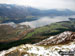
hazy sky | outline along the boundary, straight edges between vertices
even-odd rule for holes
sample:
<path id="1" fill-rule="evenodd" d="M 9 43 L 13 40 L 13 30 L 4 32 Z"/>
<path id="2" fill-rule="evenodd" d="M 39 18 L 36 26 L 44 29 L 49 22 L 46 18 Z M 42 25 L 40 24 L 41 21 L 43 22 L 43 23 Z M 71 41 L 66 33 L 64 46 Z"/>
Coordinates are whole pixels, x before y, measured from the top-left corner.
<path id="1" fill-rule="evenodd" d="M 75 0 L 0 0 L 0 3 L 5 3 L 12 4 L 16 4 L 23 5 L 30 6 L 41 9 L 60 9 L 58 10 L 63 9 L 68 9 L 75 10 Z"/>

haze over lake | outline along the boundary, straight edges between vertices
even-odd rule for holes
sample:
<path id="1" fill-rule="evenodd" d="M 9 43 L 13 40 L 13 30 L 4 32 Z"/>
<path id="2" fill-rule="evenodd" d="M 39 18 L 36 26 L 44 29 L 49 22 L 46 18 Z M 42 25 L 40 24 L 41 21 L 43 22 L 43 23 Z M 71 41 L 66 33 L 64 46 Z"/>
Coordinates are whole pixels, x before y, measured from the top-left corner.
<path id="1" fill-rule="evenodd" d="M 48 17 L 40 17 L 40 19 L 33 21 L 27 22 L 23 22 L 19 24 L 23 25 L 28 25 L 33 28 L 40 27 L 53 23 L 63 21 L 69 21 L 69 19 L 67 18 L 74 17 L 75 17 L 75 16 L 59 16 L 55 17 L 52 17 L 54 18 Z"/>

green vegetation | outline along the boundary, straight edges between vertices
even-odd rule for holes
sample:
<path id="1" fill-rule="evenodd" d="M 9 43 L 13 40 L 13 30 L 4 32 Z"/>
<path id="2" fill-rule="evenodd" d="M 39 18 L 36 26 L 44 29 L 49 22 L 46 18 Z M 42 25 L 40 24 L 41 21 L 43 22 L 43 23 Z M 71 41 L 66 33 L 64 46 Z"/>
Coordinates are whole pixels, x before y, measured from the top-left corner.
<path id="1" fill-rule="evenodd" d="M 21 40 L 20 38 L 20 40 L 9 43 L 6 43 L 2 44 L 1 42 L 0 46 L 0 50 L 4 49 L 8 49 L 8 48 L 22 44 L 29 44 L 27 43 L 31 44 L 36 43 L 51 36 L 54 35 L 58 34 L 65 31 L 74 31 L 75 33 L 75 22 L 67 21 L 62 22 L 53 23 L 50 25 L 45 25 L 47 26 L 37 28 L 29 32 L 24 36 L 23 36 Z"/>
<path id="2" fill-rule="evenodd" d="M 69 30 L 67 31 L 75 31 L 75 24 L 74 26 L 75 22 L 65 21 L 66 22 L 61 22 L 53 23 L 50 25 L 49 25 L 42 27 L 34 29 L 34 31 L 27 34 L 25 38 L 28 38 L 34 36 L 36 38 L 35 36 L 42 35 L 43 36 L 47 35 L 45 36 L 49 35 L 47 36 L 55 35 L 61 32 Z"/>

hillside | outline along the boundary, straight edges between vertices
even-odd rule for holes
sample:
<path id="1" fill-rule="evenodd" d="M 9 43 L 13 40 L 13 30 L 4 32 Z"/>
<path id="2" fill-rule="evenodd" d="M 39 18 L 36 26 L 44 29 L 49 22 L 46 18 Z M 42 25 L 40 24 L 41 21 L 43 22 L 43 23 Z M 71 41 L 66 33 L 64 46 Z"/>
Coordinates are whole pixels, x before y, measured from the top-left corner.
<path id="1" fill-rule="evenodd" d="M 0 44 L 0 50 L 7 49 L 11 47 L 16 46 L 23 44 L 32 44 L 37 43 L 41 41 L 50 37 L 51 36 L 52 36 L 56 35 L 65 31 L 71 31 L 75 32 L 75 22 L 67 21 L 61 21 L 63 22 L 52 23 L 52 24 L 41 27 L 29 30 L 29 32 L 25 35 L 21 38 L 23 39 L 20 39 L 20 40 L 9 43 L 4 44 L 6 43 L 2 44 Z M 23 29 L 23 31 L 24 31 L 24 30 Z M 10 30 L 10 32 L 11 32 L 11 31 Z M 24 34 L 25 34 L 25 33 L 24 32 Z M 13 34 L 13 36 L 14 36 L 14 35 Z M 3 37 L 3 39 L 4 39 L 4 38 Z"/>
<path id="2" fill-rule="evenodd" d="M 58 34 L 65 31 L 74 31 L 75 33 L 75 24 L 74 26 L 75 22 L 67 21 L 61 21 L 63 22 L 52 23 L 52 24 L 41 27 L 35 29 L 31 32 L 26 35 L 24 39 L 27 38 L 31 38 L 36 39 L 36 37 L 39 42 L 42 38 L 43 39 L 50 37 L 49 36 Z M 36 42 L 36 41 L 35 40 L 35 42 Z"/>
<path id="3" fill-rule="evenodd" d="M 27 33 L 27 29 L 29 29 L 29 26 L 24 25 L 20 25 L 12 23 L 7 23 L 9 24 L 0 24 L 0 43 L 7 43 L 19 40 L 24 37 Z"/>
<path id="4" fill-rule="evenodd" d="M 21 46 L 13 47 L 13 48 L 6 50 L 0 52 L 0 56 L 62 56 L 61 54 L 65 54 L 61 52 L 66 52 L 66 55 L 69 56 L 69 55 L 74 55 L 75 54 L 74 51 L 75 51 L 75 41 L 72 41 L 66 44 L 62 44 L 62 45 L 61 44 L 57 44 L 58 41 L 61 41 L 63 42 L 66 43 L 66 42 L 64 42 L 65 40 L 70 39 L 70 40 L 67 41 L 70 41 L 70 40 L 75 40 L 75 32 L 70 32 L 71 31 L 64 32 L 58 35 L 55 35 L 54 38 L 52 39 L 52 37 L 49 38 L 45 40 L 49 40 L 49 41 L 45 41 L 45 42 L 43 41 L 44 44 L 49 43 L 49 45 L 43 45 L 43 46 L 41 46 L 40 45 L 39 46 L 37 44 L 31 45 L 31 44 L 20 45 Z M 55 45 L 50 45 L 51 43 L 48 42 L 54 41 L 55 43 L 56 43 Z M 58 39 L 58 41 L 57 42 L 55 42 Z M 73 33 L 72 35 L 70 33 Z M 57 38 L 56 36 L 58 36 Z M 69 51 L 71 52 L 69 53 Z M 65 38 L 65 39 L 62 39 Z M 55 41 L 54 41 L 55 38 Z M 72 54 L 71 54 L 72 51 Z M 64 36 L 62 37 L 62 36 Z M 66 37 L 66 36 L 68 36 Z M 51 41 L 50 40 L 51 39 Z M 59 36 L 60 36 L 60 37 Z M 63 41 L 62 40 L 63 40 Z M 42 42 L 42 41 L 41 41 Z M 39 43 L 38 43 L 39 44 Z M 42 45 L 42 44 L 41 45 Z M 57 45 L 56 45 L 57 44 Z M 68 53 L 68 54 L 67 53 Z"/>
<path id="5" fill-rule="evenodd" d="M 57 35 L 49 37 L 50 38 L 44 39 L 43 41 L 39 41 L 41 42 L 34 44 L 37 45 L 56 45 L 61 44 L 65 44 L 75 41 L 75 32 L 66 31 L 66 32 L 61 33 Z"/>

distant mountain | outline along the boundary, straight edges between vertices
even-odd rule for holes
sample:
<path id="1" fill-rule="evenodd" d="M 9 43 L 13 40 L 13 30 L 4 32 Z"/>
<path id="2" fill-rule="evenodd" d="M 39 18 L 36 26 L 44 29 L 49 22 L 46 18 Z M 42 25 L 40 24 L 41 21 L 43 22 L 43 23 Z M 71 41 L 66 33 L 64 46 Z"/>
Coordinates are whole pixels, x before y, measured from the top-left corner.
<path id="1" fill-rule="evenodd" d="M 75 15 L 75 11 L 72 11 L 68 9 L 59 11 L 59 10 L 54 9 L 44 10 L 40 10 L 35 8 L 23 6 L 11 4 L 0 4 L 0 23 L 4 22 L 3 23 L 9 22 L 13 22 L 18 23 L 26 21 L 31 21 L 39 19 L 39 17 L 47 16 L 51 17 L 60 16 L 66 16 Z"/>
<path id="2" fill-rule="evenodd" d="M 0 21 L 4 22 L 2 23 L 10 22 L 21 23 L 19 22 L 30 21 L 37 19 L 35 18 L 34 17 L 38 11 L 37 9 L 23 6 L 15 5 L 11 4 L 13 5 L 7 4 L 0 4 Z M 35 13 L 35 11 L 36 11 L 36 12 Z M 33 13 L 32 14 L 32 12 L 33 12 Z M 35 15 L 34 16 L 34 14 L 35 14 Z"/>
<path id="3" fill-rule="evenodd" d="M 68 9 L 62 10 L 61 11 L 56 9 L 52 9 L 48 10 L 44 10 L 40 13 L 42 13 L 42 15 L 47 16 L 66 16 L 75 15 L 75 11 L 72 11 Z"/>

